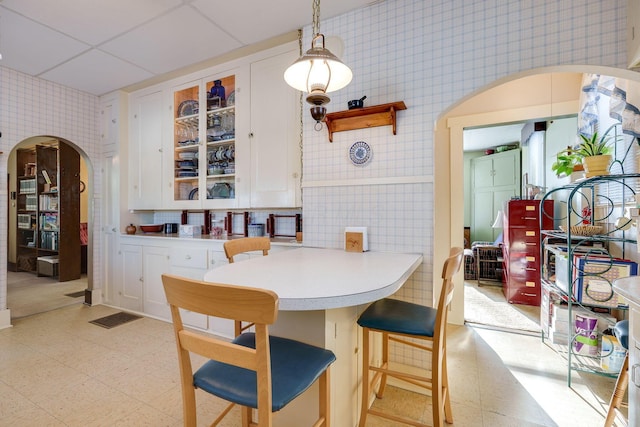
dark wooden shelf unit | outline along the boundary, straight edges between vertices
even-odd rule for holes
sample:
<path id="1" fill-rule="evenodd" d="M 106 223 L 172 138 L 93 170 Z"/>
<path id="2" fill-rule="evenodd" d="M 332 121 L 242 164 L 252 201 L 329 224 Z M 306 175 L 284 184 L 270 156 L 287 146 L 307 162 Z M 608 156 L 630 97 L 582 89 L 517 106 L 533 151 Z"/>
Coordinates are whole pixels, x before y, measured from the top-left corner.
<path id="1" fill-rule="evenodd" d="M 333 133 L 338 132 L 359 129 L 381 126 L 391 125 L 393 134 L 396 135 L 396 111 L 403 110 L 407 108 L 403 101 L 336 112 L 327 114 L 325 120 L 329 135 L 329 141 L 333 143 Z"/>
<path id="2" fill-rule="evenodd" d="M 16 270 L 32 272 L 40 275 L 38 257 L 57 256 L 57 275 L 60 282 L 81 278 L 80 212 L 80 158 L 78 153 L 67 144 L 60 142 L 56 144 L 47 144 L 37 145 L 33 148 L 17 150 L 16 165 L 18 175 L 16 193 L 17 205 Z M 51 275 L 51 271 L 47 271 L 45 275 Z"/>

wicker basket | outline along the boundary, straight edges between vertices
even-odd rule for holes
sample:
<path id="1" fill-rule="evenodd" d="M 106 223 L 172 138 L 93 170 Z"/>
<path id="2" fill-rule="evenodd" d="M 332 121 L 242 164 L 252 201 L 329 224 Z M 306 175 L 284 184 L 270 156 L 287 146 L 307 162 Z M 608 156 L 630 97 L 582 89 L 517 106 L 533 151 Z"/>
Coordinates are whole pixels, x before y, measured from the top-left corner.
<path id="1" fill-rule="evenodd" d="M 593 225 L 577 225 L 571 227 L 570 231 L 572 235 L 579 236 L 591 236 L 600 234 L 603 230 L 603 226 Z M 563 232 L 567 228 L 562 226 L 560 228 Z"/>

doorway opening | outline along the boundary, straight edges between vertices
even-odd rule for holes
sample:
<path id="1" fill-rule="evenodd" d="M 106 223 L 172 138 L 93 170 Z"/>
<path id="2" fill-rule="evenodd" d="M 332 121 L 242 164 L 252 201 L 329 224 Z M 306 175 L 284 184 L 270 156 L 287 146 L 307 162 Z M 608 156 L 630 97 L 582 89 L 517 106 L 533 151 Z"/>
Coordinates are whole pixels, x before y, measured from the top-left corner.
<path id="1" fill-rule="evenodd" d="M 85 153 L 72 143 L 64 139 L 50 136 L 37 136 L 23 140 L 13 148 L 8 157 L 7 169 L 8 173 L 7 242 L 7 306 L 11 311 L 11 318 L 14 319 L 48 311 L 69 305 L 91 302 L 91 243 L 90 234 L 92 218 L 90 214 L 91 165 Z"/>
<path id="2" fill-rule="evenodd" d="M 465 323 L 500 329 L 540 334 L 539 307 L 516 301 L 507 302 L 514 295 L 505 288 L 507 278 L 504 251 L 503 212 L 506 212 L 506 203 L 514 199 L 533 199 L 545 193 L 548 186 L 555 186 L 557 179 L 547 172 L 556 153 L 565 148 L 575 136 L 577 125 L 577 117 L 573 115 L 567 117 L 554 117 L 543 120 L 529 120 L 516 123 L 498 124 L 464 129 L 463 135 L 464 177 L 465 245 L 467 252 L 465 271 L 465 304 L 464 319 Z"/>
<path id="3" fill-rule="evenodd" d="M 575 74 L 594 73 L 635 81 L 639 81 L 637 74 L 628 70 L 597 66 L 564 66 L 525 71 L 517 75 L 512 75 L 500 80 L 454 105 L 438 119 L 435 135 L 436 146 L 447 148 L 436 152 L 436 173 L 438 184 L 434 186 L 436 200 L 445 201 L 436 206 L 436 214 L 440 217 L 450 218 L 450 226 L 446 230 L 435 228 L 435 240 L 443 243 L 442 247 L 462 244 L 464 237 L 464 183 L 460 176 L 459 166 L 463 161 L 463 137 L 464 129 L 501 123 L 505 124 L 531 120 L 545 120 L 549 118 L 576 115 L 580 107 L 575 100 L 576 94 L 580 91 L 565 82 L 568 76 L 571 80 Z M 464 291 L 455 294 L 449 319 L 454 324 L 464 324 L 465 297 Z M 446 256 L 445 250 L 436 252 L 435 262 Z M 434 296 L 439 292 L 435 289 Z"/>

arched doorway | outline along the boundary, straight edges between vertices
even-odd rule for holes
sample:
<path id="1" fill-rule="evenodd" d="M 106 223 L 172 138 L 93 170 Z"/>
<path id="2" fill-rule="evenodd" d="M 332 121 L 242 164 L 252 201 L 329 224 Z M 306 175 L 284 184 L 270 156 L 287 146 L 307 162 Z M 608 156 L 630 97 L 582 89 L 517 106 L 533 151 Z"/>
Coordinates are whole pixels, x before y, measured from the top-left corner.
<path id="1" fill-rule="evenodd" d="M 22 317 L 77 303 L 90 302 L 93 285 L 91 262 L 92 245 L 91 232 L 92 214 L 91 179 L 93 168 L 86 153 L 71 141 L 53 136 L 34 136 L 23 140 L 14 146 L 7 157 L 8 185 L 9 198 L 7 209 L 7 305 L 12 318 Z M 50 162 L 61 167 L 55 171 L 61 175 L 63 169 L 69 172 L 66 179 L 60 175 L 49 178 L 52 182 L 51 191 L 42 189 L 43 179 L 39 176 L 42 171 L 27 171 L 27 166 L 37 152 L 41 155 L 38 162 L 45 174 Z M 22 187 L 30 184 L 38 187 L 38 193 L 24 194 Z M 65 268 L 62 262 L 63 256 L 72 262 L 74 268 Z M 26 198 L 31 199 L 29 208 L 25 209 Z M 64 216 L 63 229 L 58 220 Z M 77 273 L 68 273 L 77 267 Z M 67 187 L 65 196 L 62 184 Z M 40 159 L 48 164 L 40 164 Z"/>
<path id="2" fill-rule="evenodd" d="M 577 105 L 569 103 L 559 94 L 560 87 L 558 73 L 597 73 L 636 81 L 640 81 L 640 74 L 627 70 L 608 67 L 586 66 L 560 66 L 531 70 L 506 77 L 484 87 L 461 100 L 442 113 L 437 122 L 434 138 L 435 154 L 434 166 L 435 170 L 435 217 L 449 219 L 449 228 L 442 224 L 434 228 L 435 251 L 434 256 L 434 265 L 439 265 L 447 257 L 449 246 L 461 246 L 464 239 L 464 198 L 464 186 L 459 165 L 463 164 L 463 130 L 468 127 L 493 125 L 503 123 L 523 122 L 528 120 L 543 119 L 565 114 L 577 114 Z M 471 101 L 489 90 L 504 85 L 508 85 L 520 79 L 537 76 L 541 78 L 539 83 L 542 87 L 532 88 L 537 95 L 536 99 L 526 103 L 514 93 L 510 92 L 509 99 L 494 99 L 480 105 Z M 464 324 L 464 292 L 455 292 L 449 319 L 453 324 Z M 462 285 L 462 273 L 457 279 L 458 289 L 465 289 Z M 434 299 L 439 295 L 440 289 L 434 289 Z M 434 278 L 433 284 L 440 283 Z"/>

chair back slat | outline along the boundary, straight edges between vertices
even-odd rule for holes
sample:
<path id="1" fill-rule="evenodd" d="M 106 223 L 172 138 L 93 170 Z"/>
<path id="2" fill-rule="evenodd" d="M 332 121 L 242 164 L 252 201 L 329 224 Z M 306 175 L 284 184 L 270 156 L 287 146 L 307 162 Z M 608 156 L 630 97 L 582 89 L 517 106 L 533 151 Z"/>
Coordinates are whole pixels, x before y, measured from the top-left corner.
<path id="1" fill-rule="evenodd" d="M 256 359 L 256 353 L 255 349 L 215 339 L 185 330 L 181 330 L 178 334 L 181 347 L 186 350 L 200 355 L 204 357 L 251 370 L 257 370 Z"/>
<path id="2" fill-rule="evenodd" d="M 274 292 L 264 289 L 241 287 L 230 285 L 191 280 L 176 276 L 163 274 L 163 283 L 168 303 L 175 306 L 194 312 L 227 319 L 239 319 L 251 322 L 266 324 L 272 324 L 277 320 L 278 304 L 278 297 Z"/>
<path id="3" fill-rule="evenodd" d="M 234 256 L 242 253 L 254 251 L 262 251 L 265 256 L 267 255 L 271 244 L 269 237 L 247 237 L 245 238 L 235 239 L 226 241 L 223 245 L 227 259 L 228 259 L 229 263 L 234 263 Z"/>

